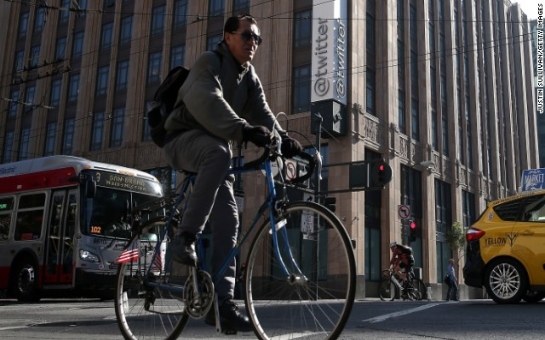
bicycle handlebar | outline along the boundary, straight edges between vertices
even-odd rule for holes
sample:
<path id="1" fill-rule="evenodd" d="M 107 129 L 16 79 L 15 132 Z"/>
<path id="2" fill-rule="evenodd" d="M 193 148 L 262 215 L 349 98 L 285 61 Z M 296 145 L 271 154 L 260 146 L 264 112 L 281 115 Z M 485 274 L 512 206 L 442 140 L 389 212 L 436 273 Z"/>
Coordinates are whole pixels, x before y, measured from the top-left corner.
<path id="1" fill-rule="evenodd" d="M 276 144 L 273 148 L 270 144 L 263 147 L 263 152 L 258 158 L 243 165 L 244 168 L 249 169 L 259 169 L 262 164 L 268 159 L 273 159 L 276 157 L 283 157 L 277 150 Z M 287 181 L 292 184 L 299 183 L 304 181 L 311 177 L 314 172 L 316 165 L 316 161 L 315 157 L 308 153 L 304 151 L 297 155 L 297 156 L 306 161 L 308 161 L 308 167 L 307 171 L 303 176 L 299 176 Z"/>

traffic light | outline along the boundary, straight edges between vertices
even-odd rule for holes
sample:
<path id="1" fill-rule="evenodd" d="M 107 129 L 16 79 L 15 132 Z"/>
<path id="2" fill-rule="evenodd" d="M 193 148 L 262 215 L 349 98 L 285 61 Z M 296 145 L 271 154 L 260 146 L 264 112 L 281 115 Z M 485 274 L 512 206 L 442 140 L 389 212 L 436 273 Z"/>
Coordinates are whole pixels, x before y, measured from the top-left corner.
<path id="1" fill-rule="evenodd" d="M 409 219 L 409 224 L 408 222 L 409 228 L 409 241 L 412 242 L 416 241 L 417 235 L 417 224 L 415 220 L 413 219 Z"/>
<path id="2" fill-rule="evenodd" d="M 383 160 L 379 160 L 370 164 L 370 187 L 383 187 L 391 181 L 392 175 L 392 169 L 388 163 Z"/>
<path id="3" fill-rule="evenodd" d="M 335 212 L 336 208 L 335 203 L 336 205 L 336 197 L 330 196 L 328 196 L 324 198 L 324 204 L 327 208 L 333 212 Z"/>

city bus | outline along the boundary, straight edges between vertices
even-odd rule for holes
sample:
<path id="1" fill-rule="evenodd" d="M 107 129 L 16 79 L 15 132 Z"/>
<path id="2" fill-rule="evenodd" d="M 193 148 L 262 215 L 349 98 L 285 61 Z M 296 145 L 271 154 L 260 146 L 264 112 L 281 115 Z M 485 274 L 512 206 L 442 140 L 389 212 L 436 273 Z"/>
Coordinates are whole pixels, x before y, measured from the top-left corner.
<path id="1" fill-rule="evenodd" d="M 132 207 L 163 196 L 162 186 L 155 177 L 145 172 L 111 164 L 106 164 L 72 156 L 58 155 L 4 164 L 0 164 L 0 291 L 5 296 L 15 298 L 23 302 L 37 302 L 43 297 L 59 295 L 65 297 L 72 293 L 82 297 L 112 298 L 115 291 L 114 283 L 117 266 L 116 260 L 125 247 L 131 234 L 130 213 Z"/>

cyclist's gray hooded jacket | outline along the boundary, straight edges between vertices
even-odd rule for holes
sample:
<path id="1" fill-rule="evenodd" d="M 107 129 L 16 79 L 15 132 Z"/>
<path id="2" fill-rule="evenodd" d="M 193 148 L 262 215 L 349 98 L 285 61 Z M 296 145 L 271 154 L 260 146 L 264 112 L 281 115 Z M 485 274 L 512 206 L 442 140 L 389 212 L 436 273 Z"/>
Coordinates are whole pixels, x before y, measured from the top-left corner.
<path id="1" fill-rule="evenodd" d="M 206 130 L 210 133 L 227 141 L 242 142 L 242 130 L 245 125 L 263 125 L 270 129 L 274 128 L 281 130 L 266 100 L 263 88 L 254 68 L 250 63 L 247 67 L 241 66 L 234 58 L 223 41 L 217 46 L 217 51 L 222 57 L 211 51 L 203 53 L 192 66 L 188 77 L 179 91 L 174 110 L 165 123 L 165 129 L 170 133 L 198 129 Z"/>

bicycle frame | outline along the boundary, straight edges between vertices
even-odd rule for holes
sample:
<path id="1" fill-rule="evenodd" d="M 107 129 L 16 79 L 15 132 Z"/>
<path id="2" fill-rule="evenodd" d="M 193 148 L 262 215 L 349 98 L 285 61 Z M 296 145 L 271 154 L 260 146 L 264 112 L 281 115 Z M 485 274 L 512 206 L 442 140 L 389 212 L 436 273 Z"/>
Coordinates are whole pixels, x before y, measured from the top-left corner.
<path id="1" fill-rule="evenodd" d="M 225 272 L 233 259 L 240 253 L 242 244 L 244 244 L 253 230 L 257 225 L 262 215 L 268 210 L 275 256 L 281 265 L 280 267 L 287 277 L 296 280 L 301 279 L 304 275 L 294 259 L 292 251 L 287 242 L 288 234 L 285 228 L 277 228 L 275 217 L 278 202 L 273 173 L 271 163 L 273 162 L 272 158 L 277 157 L 274 152 L 270 153 L 268 147 L 260 159 L 254 161 L 257 166 L 239 166 L 231 168 L 228 172 L 228 174 L 236 175 L 254 171 L 265 170 L 266 181 L 268 190 L 268 196 L 257 211 L 251 224 L 246 231 L 239 235 L 239 239 L 234 247 L 223 262 L 219 270 L 212 276 L 212 282 L 216 282 Z M 166 243 L 166 236 L 174 218 L 175 214 L 190 186 L 194 184 L 197 175 L 191 172 L 184 180 L 173 209 L 168 216 L 166 227 L 157 244 Z M 162 284 L 148 280 L 149 273 L 153 266 L 153 260 L 147 266 L 146 274 L 144 279 L 149 286 L 156 287 Z M 202 240 L 199 236 L 197 249 L 199 260 L 204 258 Z M 286 257 L 289 261 L 297 275 L 290 274 L 282 257 Z M 170 286 L 165 290 L 176 291 L 183 290 L 183 287 Z M 204 266 L 203 260 L 198 262 L 199 269 L 209 272 Z M 159 256 L 161 246 L 157 246 L 153 256 Z M 286 254 L 282 256 L 280 248 L 283 244 L 287 246 L 281 249 Z M 285 242 L 279 242 L 279 236 L 286 240 Z M 191 195 L 189 194 L 186 203 Z"/>

